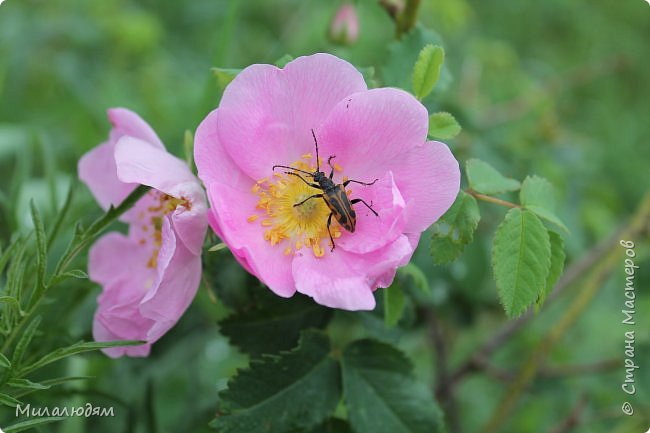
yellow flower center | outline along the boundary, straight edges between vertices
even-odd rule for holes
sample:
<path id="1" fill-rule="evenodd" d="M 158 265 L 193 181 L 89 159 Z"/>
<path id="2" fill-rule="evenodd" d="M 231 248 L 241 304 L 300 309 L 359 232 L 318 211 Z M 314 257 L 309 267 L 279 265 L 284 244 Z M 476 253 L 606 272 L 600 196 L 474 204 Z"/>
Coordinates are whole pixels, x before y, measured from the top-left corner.
<path id="1" fill-rule="evenodd" d="M 152 198 L 153 203 L 146 210 L 139 213 L 138 217 L 143 223 L 141 227 L 143 234 L 147 234 L 151 229 L 152 250 L 152 254 L 147 263 L 147 267 L 153 269 L 157 269 L 157 261 L 160 249 L 162 245 L 162 234 L 163 218 L 167 215 L 175 210 L 180 206 L 191 209 L 191 204 L 189 200 L 184 198 L 176 198 L 152 189 L 149 193 Z M 146 237 L 142 237 L 139 242 L 143 246 L 148 243 Z"/>
<path id="2" fill-rule="evenodd" d="M 327 229 L 327 221 L 330 211 L 323 199 L 319 197 L 309 199 L 298 206 L 293 206 L 313 195 L 323 192 L 308 185 L 298 177 L 281 172 L 276 172 L 271 179 L 267 178 L 258 180 L 252 187 L 252 193 L 259 198 L 255 212 L 246 219 L 251 223 L 259 222 L 263 229 L 263 236 L 266 241 L 282 250 L 285 255 L 293 254 L 304 247 L 311 249 L 316 257 L 321 257 L 325 254 L 325 250 L 332 247 Z M 312 154 L 302 155 L 302 160 L 292 163 L 291 167 L 310 172 L 315 172 L 315 167 L 311 162 Z M 330 229 L 333 238 L 341 237 L 341 228 L 333 218 Z M 299 173 L 306 180 L 313 184 L 313 178 Z M 336 171 L 341 171 L 340 166 L 334 165 Z M 327 243 L 323 247 L 323 240 Z M 320 161 L 321 167 L 324 162 Z"/>

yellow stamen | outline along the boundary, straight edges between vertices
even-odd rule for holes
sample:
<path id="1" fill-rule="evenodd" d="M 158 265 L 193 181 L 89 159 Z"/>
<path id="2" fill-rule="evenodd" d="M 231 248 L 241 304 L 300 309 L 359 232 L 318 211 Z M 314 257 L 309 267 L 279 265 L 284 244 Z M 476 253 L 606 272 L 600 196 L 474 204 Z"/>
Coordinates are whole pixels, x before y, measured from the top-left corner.
<path id="1" fill-rule="evenodd" d="M 318 198 L 310 199 L 298 206 L 294 205 L 319 192 L 302 181 L 298 177 L 281 172 L 275 172 L 270 180 L 266 178 L 258 180 L 251 188 L 251 192 L 258 198 L 255 208 L 261 211 L 261 215 L 253 214 L 246 219 L 250 222 L 256 221 L 261 218 L 262 233 L 263 239 L 273 245 L 283 245 L 281 250 L 285 255 L 289 255 L 305 246 L 312 251 L 315 257 L 323 257 L 326 251 L 321 244 L 322 240 L 329 242 L 329 236 L 327 230 L 327 221 L 330 211 L 323 199 Z M 304 160 L 313 160 L 312 154 L 304 154 L 302 158 L 290 166 L 300 170 L 311 172 L 315 171 L 315 164 Z M 332 220 L 331 229 L 332 235 L 337 238 L 341 236 L 341 229 L 336 221 Z"/>

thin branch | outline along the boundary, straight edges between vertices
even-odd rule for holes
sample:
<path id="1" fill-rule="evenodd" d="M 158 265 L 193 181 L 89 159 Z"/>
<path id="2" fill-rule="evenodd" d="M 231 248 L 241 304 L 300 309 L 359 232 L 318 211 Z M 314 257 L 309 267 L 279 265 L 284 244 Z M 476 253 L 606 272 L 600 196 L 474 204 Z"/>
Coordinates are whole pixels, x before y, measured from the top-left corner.
<path id="1" fill-rule="evenodd" d="M 566 433 L 570 431 L 580 423 L 582 414 L 586 406 L 587 401 L 586 397 L 582 395 L 567 417 L 563 420 L 557 425 L 549 430 L 548 433 Z"/>
<path id="2" fill-rule="evenodd" d="M 436 356 L 436 369 L 437 385 L 436 394 L 438 401 L 442 404 L 451 433 L 461 433 L 460 421 L 457 404 L 453 390 L 450 385 L 449 376 L 448 359 L 447 344 L 444 339 L 444 333 L 441 328 L 436 311 L 431 311 L 428 316 L 430 332 Z"/>
<path id="3" fill-rule="evenodd" d="M 450 379 L 453 386 L 468 374 L 482 369 L 491 355 L 508 341 L 535 316 L 533 311 L 529 310 L 516 320 L 507 322 L 494 336 L 475 351 L 473 356 L 465 362 L 452 373 Z M 552 292 L 546 300 L 546 304 L 553 302 L 569 287 L 604 257 L 606 253 L 616 246 L 625 228 L 618 228 L 613 234 L 590 250 L 579 260 L 568 267 L 556 284 Z"/>
<path id="4" fill-rule="evenodd" d="M 491 433 L 499 431 L 519 400 L 519 397 L 530 381 L 534 379 L 537 374 L 540 365 L 551 349 L 581 315 L 619 262 L 622 248 L 614 248 L 605 256 L 599 267 L 590 274 L 577 295 L 565 311 L 564 315 L 556 323 L 527 359 L 516 378 L 508 388 L 492 415 L 481 432 L 486 433 Z M 650 218 L 650 192 L 647 193 L 637 211 L 621 237 L 623 239 L 634 239 L 646 229 L 647 222 Z"/>
<path id="5" fill-rule="evenodd" d="M 521 206 L 514 203 L 487 195 L 479 193 L 468 187 L 465 191 L 467 194 L 471 195 L 477 199 L 483 201 L 499 205 L 510 208 L 521 208 Z"/>

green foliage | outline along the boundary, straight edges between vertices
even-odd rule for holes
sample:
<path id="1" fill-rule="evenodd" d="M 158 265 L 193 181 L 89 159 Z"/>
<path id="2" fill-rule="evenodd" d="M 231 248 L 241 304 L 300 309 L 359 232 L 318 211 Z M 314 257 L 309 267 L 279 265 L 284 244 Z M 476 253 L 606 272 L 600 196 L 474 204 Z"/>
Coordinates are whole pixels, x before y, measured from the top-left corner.
<path id="1" fill-rule="evenodd" d="M 215 77 L 217 81 L 217 85 L 220 92 L 223 92 L 227 86 L 237 75 L 242 69 L 223 68 L 213 67 L 212 72 Z"/>
<path id="2" fill-rule="evenodd" d="M 286 65 L 288 63 L 294 59 L 294 57 L 288 54 L 285 54 L 274 63 L 278 68 L 284 68 Z"/>
<path id="3" fill-rule="evenodd" d="M 490 195 L 511 191 L 515 191 L 519 189 L 521 185 L 517 180 L 505 177 L 489 164 L 483 161 L 476 159 L 471 159 L 466 162 L 466 171 L 469 184 L 471 188 L 477 192 Z"/>
<path id="4" fill-rule="evenodd" d="M 297 295 L 287 299 L 274 296 L 268 298 L 251 309 L 235 312 L 227 318 L 219 322 L 221 333 L 229 338 L 230 342 L 245 352 L 255 355 L 266 353 L 272 353 L 293 348 L 297 343 L 302 330 L 310 328 L 321 328 L 326 324 L 331 316 L 331 310 L 317 304 L 305 296 Z"/>
<path id="5" fill-rule="evenodd" d="M 432 433 L 443 431 L 440 411 L 426 386 L 413 378 L 411 363 L 401 352 L 386 344 L 371 340 L 360 340 L 347 347 L 343 352 L 342 363 L 344 395 L 349 421 L 356 432 L 393 433 Z"/>
<path id="6" fill-rule="evenodd" d="M 337 418 L 331 418 L 326 421 L 314 429 L 309 431 L 308 433 L 353 433 L 352 429 L 349 424 L 345 421 Z M 298 431 L 297 431 L 291 433 L 303 433 Z"/>
<path id="7" fill-rule="evenodd" d="M 551 263 L 551 247 L 547 230 L 537 216 L 530 211 L 514 208 L 509 211 L 495 233 L 492 255 L 492 264 L 500 300 L 508 317 L 517 317 L 540 297 L 544 290 Z"/>
<path id="8" fill-rule="evenodd" d="M 564 249 L 564 242 L 562 237 L 556 232 L 550 230 L 548 231 L 551 250 L 550 265 L 548 274 L 546 278 L 546 283 L 543 290 L 537 300 L 536 305 L 541 306 L 544 302 L 546 298 L 551 292 L 554 286 L 559 279 L 562 273 L 566 256 Z"/>
<path id="9" fill-rule="evenodd" d="M 568 232 L 567 228 L 555 214 L 555 201 L 553 187 L 549 181 L 543 178 L 536 176 L 528 176 L 524 181 L 521 187 L 520 196 L 521 205 L 530 210 L 542 218 L 554 224 Z"/>
<path id="10" fill-rule="evenodd" d="M 6 433 L 16 433 L 41 427 L 41 426 L 59 421 L 65 420 L 65 417 L 42 417 L 17 423 L 7 427 L 5 427 L 3 431 Z"/>
<path id="11" fill-rule="evenodd" d="M 451 139 L 458 135 L 461 131 L 461 127 L 453 116 L 447 112 L 437 112 L 429 115 L 429 124 L 428 135 L 435 139 Z"/>
<path id="12" fill-rule="evenodd" d="M 388 47 L 388 54 L 385 59 L 385 63 L 381 69 L 381 75 L 383 79 L 383 85 L 397 87 L 404 89 L 412 88 L 413 82 L 413 65 L 417 62 L 421 52 L 424 47 L 430 44 L 436 46 L 442 46 L 441 37 L 431 30 L 417 26 L 408 33 L 404 35 L 397 41 L 392 42 Z M 444 92 L 451 82 L 451 75 L 446 66 L 443 64 L 437 84 L 438 92 Z"/>
<path id="13" fill-rule="evenodd" d="M 384 302 L 384 319 L 387 326 L 392 327 L 396 326 L 404 313 L 405 303 L 405 299 L 404 294 L 400 287 L 394 284 L 383 290 Z"/>
<path id="14" fill-rule="evenodd" d="M 473 240 L 474 233 L 480 220 L 480 214 L 476 199 L 472 196 L 462 191 L 460 191 L 455 201 L 446 213 L 433 225 L 430 251 L 435 263 L 440 264 L 448 263 L 457 259 L 463 251 L 465 246 Z"/>
<path id="15" fill-rule="evenodd" d="M 441 68 L 444 62 L 444 49 L 440 46 L 428 44 L 420 51 L 412 73 L 412 85 L 415 96 L 420 100 L 429 95 L 439 80 Z"/>
<path id="16" fill-rule="evenodd" d="M 47 275 L 48 244 L 52 244 L 63 222 L 63 217 L 57 218 L 48 239 L 42 216 L 33 201 L 29 204 L 34 228 L 33 244 L 26 239 L 18 239 L 8 248 L 0 259 L 0 268 L 4 268 L 8 264 L 4 286 L 0 287 L 2 310 L 2 327 L 0 331 L 0 363 L 6 371 L 0 376 L 0 404 L 11 405 L 18 404 L 17 396 L 48 389 L 53 385 L 68 381 L 70 377 L 35 382 L 30 380 L 26 376 L 50 364 L 77 354 L 112 347 L 144 344 L 140 341 L 92 342 L 82 342 L 52 350 L 48 347 L 43 350 L 37 342 L 42 334 L 41 328 L 42 316 L 37 312 L 48 290 L 71 278 L 79 279 L 87 279 L 87 274 L 80 270 L 68 270 L 69 266 L 78 254 L 106 228 L 148 191 L 149 187 L 139 187 L 117 207 L 111 208 L 102 216 L 96 220 L 85 230 L 78 224 L 75 229 L 73 237 L 48 280 Z M 71 187 L 66 203 L 73 196 Z M 12 353 L 11 362 L 5 354 Z"/>
<path id="17" fill-rule="evenodd" d="M 260 360 L 252 361 L 249 369 L 241 371 L 229 381 L 228 388 L 220 394 L 221 400 L 217 416 L 211 424 L 219 433 L 242 432 L 284 433 L 297 429 L 301 431 L 316 427 L 331 415 L 339 402 L 341 394 L 339 372 L 336 361 L 330 356 L 330 344 L 326 335 L 316 332 L 310 331 L 303 334 L 298 347 L 292 351 L 278 356 L 266 356 Z"/>

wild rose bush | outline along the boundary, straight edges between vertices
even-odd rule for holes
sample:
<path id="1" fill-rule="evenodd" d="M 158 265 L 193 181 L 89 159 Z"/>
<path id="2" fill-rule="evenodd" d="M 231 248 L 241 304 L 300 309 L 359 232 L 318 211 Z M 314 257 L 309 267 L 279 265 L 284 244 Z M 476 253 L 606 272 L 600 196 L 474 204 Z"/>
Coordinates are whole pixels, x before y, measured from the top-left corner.
<path id="1" fill-rule="evenodd" d="M 459 432 L 470 406 L 490 393 L 464 391 L 460 384 L 468 374 L 483 370 L 512 385 L 485 421 L 483 432 L 499 432 L 546 354 L 595 293 L 599 280 L 588 280 L 583 293 L 528 358 L 518 374 L 491 366 L 491 353 L 576 278 L 576 270 L 561 280 L 566 255 L 563 241 L 570 232 L 555 203 L 553 184 L 539 175 L 521 175 L 525 163 L 494 157 L 473 134 L 484 122 L 453 101 L 453 74 L 439 36 L 416 22 L 419 2 L 385 2 L 374 5 L 394 23 L 395 40 L 387 44 L 385 58 L 373 64 L 352 64 L 355 43 L 365 44 L 361 1 L 330 8 L 331 21 L 323 31 L 333 45 L 298 56 L 285 55 L 272 65 L 261 58 L 241 69 L 215 67 L 195 114 L 173 98 L 163 109 L 188 122 L 182 152 L 178 143 L 182 133 L 163 123 L 146 122 L 131 103 L 118 101 L 123 89 L 106 99 L 126 108 L 93 107 L 109 116 L 95 119 L 105 140 L 87 139 L 76 157 L 79 186 L 71 186 L 66 200 L 57 200 L 57 185 L 50 187 L 54 212 L 43 212 L 40 200 L 30 201 L 30 230 L 16 231 L 0 255 L 0 404 L 0 426 L 7 432 L 36 426 L 43 431 L 113 431 L 163 428 L 159 420 L 174 421 L 162 430 L 243 433 L 404 433 Z M 57 416 L 25 418 L 21 407 L 57 403 L 57 386 L 75 405 L 81 395 L 111 396 L 118 420 L 62 421 Z M 630 239 L 639 234 L 649 211 L 643 205 L 625 233 Z M 475 64 L 466 63 L 459 91 L 472 95 Z M 467 256 L 487 259 L 493 280 L 477 282 L 485 269 L 468 265 Z M 464 334 L 468 327 L 491 329 L 506 319 L 512 319 L 490 337 Z M 469 276 L 471 294 L 458 292 L 458 275 Z M 189 79 L 179 76 L 169 93 L 181 92 Z M 86 351 L 102 351 L 93 358 L 70 358 Z M 116 28 L 116 39 L 130 33 L 127 24 Z M 611 259 L 603 264 L 601 280 L 611 271 Z M 458 326 L 448 326 L 445 316 L 457 316 Z M 146 20 L 137 21 L 131 31 L 146 29 Z M 457 136 L 466 122 L 469 138 Z M 447 348 L 458 348 L 450 362 Z"/>

